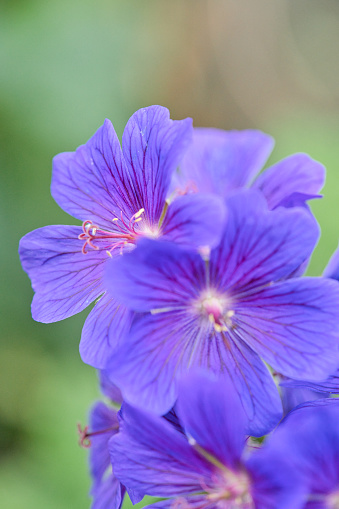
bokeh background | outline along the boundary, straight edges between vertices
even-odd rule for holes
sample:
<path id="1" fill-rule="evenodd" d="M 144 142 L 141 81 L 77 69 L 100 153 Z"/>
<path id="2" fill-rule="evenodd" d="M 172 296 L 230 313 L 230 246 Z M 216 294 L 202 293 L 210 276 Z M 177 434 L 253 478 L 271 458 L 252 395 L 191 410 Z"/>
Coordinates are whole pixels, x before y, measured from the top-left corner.
<path id="1" fill-rule="evenodd" d="M 276 147 L 270 163 L 294 152 L 304 151 L 325 164 L 328 171 L 324 199 L 313 203 L 313 209 L 322 227 L 322 236 L 309 270 L 312 275 L 320 275 L 338 241 L 339 181 L 339 0 L 133 0 L 57 0 L 0 0 L 0 144 L 1 286 L 0 425 L 0 506 L 4 509 L 58 509 L 62 508 L 81 509 L 89 507 L 89 477 L 87 471 L 86 452 L 77 445 L 76 422 L 86 423 L 89 405 L 99 396 L 95 371 L 80 362 L 77 344 L 86 312 L 60 323 L 46 325 L 32 322 L 30 311 L 32 292 L 28 278 L 20 268 L 17 250 L 19 238 L 32 229 L 49 224 L 71 224 L 75 221 L 57 207 L 49 193 L 52 157 L 59 152 L 73 150 L 88 139 L 107 117 L 112 120 L 120 137 L 127 119 L 138 108 L 152 104 L 166 105 L 175 119 L 192 116 L 196 126 L 214 126 L 226 129 L 260 128 L 276 137 Z"/>

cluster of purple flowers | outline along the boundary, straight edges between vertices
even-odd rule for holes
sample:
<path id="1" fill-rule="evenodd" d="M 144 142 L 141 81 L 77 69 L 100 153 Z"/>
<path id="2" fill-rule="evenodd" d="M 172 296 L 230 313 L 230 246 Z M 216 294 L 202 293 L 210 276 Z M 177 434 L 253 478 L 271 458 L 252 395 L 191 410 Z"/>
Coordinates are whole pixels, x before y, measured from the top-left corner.
<path id="1" fill-rule="evenodd" d="M 89 427 L 79 428 L 81 444 L 90 448 L 93 509 L 120 509 L 126 491 L 134 504 L 147 495 L 157 497 L 152 507 L 180 509 L 257 509 L 339 508 L 339 401 L 329 395 L 339 391 L 339 251 L 335 253 L 321 277 L 303 276 L 319 236 L 319 228 L 307 202 L 318 197 L 326 176 L 322 165 L 303 154 L 292 155 L 260 173 L 273 148 L 272 138 L 256 130 L 224 132 L 212 129 L 193 129 L 190 119 L 174 122 L 165 108 L 154 106 L 137 111 L 127 123 L 121 145 L 108 119 L 89 141 L 72 153 L 60 153 L 53 161 L 52 196 L 64 210 L 82 222 L 82 226 L 45 226 L 28 234 L 20 241 L 20 258 L 35 291 L 32 307 L 33 319 L 46 323 L 62 320 L 95 303 L 83 327 L 79 350 L 83 361 L 99 370 L 102 391 L 109 403 L 98 402 L 91 410 Z M 262 445 L 258 438 L 271 433 Z"/>

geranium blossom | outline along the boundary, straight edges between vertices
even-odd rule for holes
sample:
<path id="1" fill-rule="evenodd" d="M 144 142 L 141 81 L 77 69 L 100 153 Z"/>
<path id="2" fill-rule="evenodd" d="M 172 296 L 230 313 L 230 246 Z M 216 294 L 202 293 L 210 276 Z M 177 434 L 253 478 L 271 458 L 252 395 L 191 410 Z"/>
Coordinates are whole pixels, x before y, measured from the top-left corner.
<path id="1" fill-rule="evenodd" d="M 132 313 L 105 293 L 106 289 L 102 279 L 103 269 L 109 259 L 133 248 L 141 237 L 160 238 L 176 242 L 190 248 L 217 243 L 224 218 L 224 209 L 221 201 L 212 196 L 180 196 L 169 205 L 166 199 L 172 174 L 182 157 L 191 139 L 192 127 L 190 119 L 179 121 L 170 120 L 168 110 L 159 106 L 154 106 L 137 111 L 127 123 L 122 140 L 122 149 L 111 122 L 107 120 L 89 141 L 74 152 L 58 154 L 53 162 L 52 194 L 57 203 L 67 212 L 83 222 L 82 226 L 47 226 L 27 234 L 20 242 L 20 256 L 23 267 L 30 276 L 35 294 L 32 305 L 33 319 L 46 323 L 64 319 L 81 311 L 90 304 L 100 298 L 85 323 L 82 334 L 80 352 L 84 361 L 98 368 L 104 368 L 107 358 L 123 333 L 130 326 Z M 110 341 L 114 335 L 115 342 Z"/>
<path id="2" fill-rule="evenodd" d="M 266 198 L 269 208 L 273 209 L 279 206 L 289 207 L 293 206 L 304 205 L 307 200 L 318 197 L 325 180 L 325 168 L 306 154 L 301 153 L 292 155 L 273 165 L 258 176 L 273 148 L 273 139 L 268 135 L 256 130 L 226 131 L 210 128 L 195 128 L 193 132 L 193 141 L 186 152 L 178 170 L 174 173 L 171 185 L 173 189 L 181 189 L 192 193 L 200 191 L 215 193 L 226 198 L 233 190 L 251 187 L 260 191 Z"/>
<path id="3" fill-rule="evenodd" d="M 179 433 L 161 418 L 134 407 L 126 406 L 123 411 L 120 432 L 111 439 L 109 444 L 113 466 L 116 476 L 128 487 L 146 494 L 167 499 L 148 506 L 151 509 L 167 509 L 172 508 L 195 509 L 295 509 L 301 507 L 301 502 L 304 492 L 298 481 L 298 475 L 290 476 L 287 466 L 272 459 L 269 464 L 262 461 L 260 456 L 255 452 L 249 453 L 246 447 L 246 417 L 232 385 L 225 380 L 223 384 L 204 375 L 194 374 L 180 382 L 180 390 L 176 408 L 181 425 L 187 435 Z"/>
<path id="4" fill-rule="evenodd" d="M 144 239 L 135 251 L 110 263 L 107 267 L 106 286 L 113 296 L 131 309 L 146 314 L 135 321 L 123 344 L 111 359 L 108 368 L 113 381 L 120 387 L 126 400 L 161 414 L 166 412 L 173 405 L 178 394 L 177 381 L 181 375 L 196 366 L 202 366 L 221 375 L 229 373 L 241 398 L 251 424 L 251 434 L 260 436 L 276 425 L 281 416 L 281 401 L 271 375 L 260 357 L 276 371 L 286 376 L 299 379 L 321 380 L 338 366 L 339 321 L 339 284 L 331 279 L 290 277 L 311 254 L 318 237 L 318 229 L 310 214 L 302 208 L 268 210 L 264 199 L 257 191 L 244 191 L 227 200 L 228 217 L 220 244 L 211 251 L 209 260 L 196 253 L 185 251 L 176 246 Z"/>

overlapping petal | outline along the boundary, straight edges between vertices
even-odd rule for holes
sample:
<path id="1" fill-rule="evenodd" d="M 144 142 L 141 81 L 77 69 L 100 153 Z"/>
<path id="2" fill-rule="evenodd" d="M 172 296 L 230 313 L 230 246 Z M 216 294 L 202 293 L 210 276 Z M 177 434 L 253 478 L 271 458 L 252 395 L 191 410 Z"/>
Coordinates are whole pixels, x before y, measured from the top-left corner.
<path id="1" fill-rule="evenodd" d="M 215 193 L 225 197 L 230 191 L 247 186 L 264 165 L 273 147 L 274 142 L 271 137 L 259 131 L 252 130 L 236 131 L 225 131 L 214 129 L 195 128 L 193 136 L 193 142 L 187 151 L 179 170 L 174 176 L 172 184 L 173 190 L 177 188 L 182 191 L 198 191 Z"/>
<path id="2" fill-rule="evenodd" d="M 108 257 L 104 250 L 90 251 L 86 255 L 82 254 L 82 241 L 77 238 L 82 229 L 75 226 L 47 226 L 29 233 L 21 239 L 19 251 L 23 268 L 28 274 L 31 279 L 33 288 L 36 292 L 32 305 L 32 314 L 34 319 L 45 323 L 58 321 L 80 312 L 103 293 L 102 279 L 103 265 Z"/>
<path id="3" fill-rule="evenodd" d="M 242 297 L 235 306 L 234 323 L 238 334 L 276 370 L 286 376 L 298 379 L 321 380 L 336 370 L 339 361 L 338 352 L 339 333 L 338 328 L 339 288 L 338 282 L 321 278 L 297 278 L 269 286 L 258 291 L 254 294 Z"/>
<path id="4" fill-rule="evenodd" d="M 273 209 L 279 206 L 287 207 L 304 205 L 305 201 L 314 198 L 319 197 L 319 192 L 323 186 L 325 181 L 325 167 L 305 154 L 295 154 L 284 159 L 266 170 L 257 178 L 252 187 L 261 191 L 264 195 L 267 201 L 269 208 Z"/>
<path id="5" fill-rule="evenodd" d="M 319 230 L 315 222 L 309 213 L 301 208 L 288 210 L 284 209 L 269 211 L 263 198 L 256 191 L 248 191 L 237 194 L 227 201 L 228 207 L 228 218 L 222 239 L 218 247 L 211 252 L 211 279 L 218 288 L 227 288 L 229 295 L 241 292 L 243 288 L 248 291 L 251 287 L 268 284 L 291 275 L 310 257 L 319 236 Z"/>
<path id="6" fill-rule="evenodd" d="M 193 251 L 186 251 L 171 243 L 146 239 L 141 239 L 136 250 L 122 257 L 116 258 L 107 264 L 105 284 L 111 294 L 128 307 L 136 311 L 142 312 L 160 308 L 183 306 L 197 297 L 206 283 L 205 269 L 203 261 L 200 255 Z"/>
<path id="7" fill-rule="evenodd" d="M 151 315 L 147 315 L 135 322 L 130 333 L 122 346 L 112 357 L 107 367 L 112 379 L 122 390 L 125 400 L 134 405 L 138 405 L 162 415 L 172 407 L 178 395 L 178 381 L 182 375 L 192 369 L 202 367 L 220 376 L 220 384 L 224 386 L 231 381 L 240 398 L 249 423 L 249 434 L 260 436 L 266 433 L 275 426 L 282 416 L 282 409 L 279 395 L 270 373 L 256 353 L 240 340 L 234 341 L 223 334 L 215 334 L 210 324 L 201 326 L 196 317 L 182 311 L 172 311 Z"/>
<path id="8" fill-rule="evenodd" d="M 175 199 L 169 206 L 162 225 L 162 235 L 164 239 L 174 242 L 187 249 L 198 248 L 202 246 L 214 247 L 219 243 L 224 226 L 226 217 L 226 209 L 223 200 L 216 196 L 201 193 L 193 195 L 191 194 Z"/>
<path id="9" fill-rule="evenodd" d="M 334 279 L 339 281 L 339 247 L 338 247 L 330 259 L 323 273 L 323 277 Z"/>
<path id="10" fill-rule="evenodd" d="M 196 452 L 189 444 L 185 436 L 176 430 L 162 418 L 148 413 L 143 410 L 125 405 L 122 413 L 121 432 L 112 438 L 109 445 L 114 472 L 121 482 L 129 488 L 151 495 L 162 497 L 173 496 L 201 491 L 203 480 L 211 475 L 214 467 Z"/>
<path id="11" fill-rule="evenodd" d="M 99 369 L 105 369 L 108 358 L 119 344 L 120 339 L 123 338 L 130 328 L 134 313 L 122 305 L 118 303 L 106 293 L 105 293 L 95 305 L 86 320 L 82 332 L 80 346 L 80 353 L 82 360 L 86 363 Z"/>
<path id="12" fill-rule="evenodd" d="M 122 153 L 119 140 L 110 121 L 106 119 L 104 123 L 87 143 L 81 146 L 74 152 L 61 153 L 54 157 L 51 190 L 52 195 L 61 208 L 73 216 L 83 221 L 90 219 L 103 228 L 110 229 L 112 225 L 112 218 L 120 216 L 120 211 L 127 213 L 129 217 L 136 212 L 125 188 L 125 177 L 127 170 Z"/>
<path id="13" fill-rule="evenodd" d="M 110 121 L 106 120 L 103 125 L 86 144 L 80 147 L 74 152 L 63 153 L 56 156 L 53 161 L 53 173 L 51 191 L 55 200 L 66 212 L 83 221 L 90 219 L 104 229 L 112 230 L 112 219 L 120 216 L 121 211 L 129 218 L 142 208 L 146 209 L 147 218 L 151 224 L 160 218 L 171 176 L 191 138 L 191 120 L 175 121 L 170 120 L 168 110 L 159 106 L 153 106 L 138 111 L 131 118 L 126 126 L 123 137 L 123 155 L 118 138 Z"/>
<path id="14" fill-rule="evenodd" d="M 163 208 L 173 172 L 182 158 L 192 137 L 192 119 L 177 121 L 170 120 L 169 112 L 166 108 L 158 106 L 152 106 L 137 111 L 128 122 L 124 131 L 122 141 L 122 147 L 127 169 L 127 174 L 124 180 L 125 191 L 130 202 L 134 204 L 135 211 L 145 207 L 145 214 L 151 225 L 159 220 Z"/>
<path id="15" fill-rule="evenodd" d="M 193 441 L 218 460 L 229 468 L 238 469 L 245 442 L 246 418 L 240 400 L 233 388 L 233 383 L 224 376 L 220 378 L 213 378 L 210 373 L 198 371 L 183 378 L 179 384 L 179 393 L 176 405 L 177 414 L 186 433 Z"/>
<path id="16" fill-rule="evenodd" d="M 121 506 L 125 490 L 113 474 L 110 459 L 108 445 L 109 439 L 117 432 L 119 427 L 116 410 L 111 409 L 101 402 L 97 402 L 93 407 L 90 416 L 90 432 L 95 434 L 91 435 L 90 459 L 89 457 L 91 474 L 93 481 L 91 489 L 91 494 L 93 498 L 92 509 L 119 509 Z"/>

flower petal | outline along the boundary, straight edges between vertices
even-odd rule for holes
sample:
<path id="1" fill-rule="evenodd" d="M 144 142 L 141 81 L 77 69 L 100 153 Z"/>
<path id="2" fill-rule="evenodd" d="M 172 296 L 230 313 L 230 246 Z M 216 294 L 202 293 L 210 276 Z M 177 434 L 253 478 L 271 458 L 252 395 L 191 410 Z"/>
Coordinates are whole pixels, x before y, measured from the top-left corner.
<path id="1" fill-rule="evenodd" d="M 102 228 L 110 230 L 112 226 L 112 219 L 120 216 L 121 210 L 129 217 L 136 212 L 131 201 L 125 185 L 126 173 L 126 168 L 118 138 L 110 121 L 106 119 L 104 123 L 87 143 L 81 146 L 74 152 L 62 153 L 54 157 L 51 190 L 52 195 L 61 208 L 81 221 L 90 220 L 96 223 Z"/>
<path id="2" fill-rule="evenodd" d="M 334 279 L 339 281 L 339 247 L 338 247 L 330 259 L 323 273 L 323 277 Z"/>
<path id="3" fill-rule="evenodd" d="M 203 246 L 213 247 L 219 243 L 224 225 L 226 216 L 226 210 L 223 201 L 216 196 L 199 193 L 198 195 L 187 195 L 176 199 L 169 206 L 162 225 L 163 239 L 174 242 L 182 247 L 189 249 L 194 249 Z"/>
<path id="4" fill-rule="evenodd" d="M 272 430 L 282 417 L 282 405 L 278 391 L 271 375 L 267 368 L 256 353 L 239 338 L 235 338 L 221 331 L 204 342 L 205 353 L 200 356 L 204 361 L 204 366 L 219 374 L 221 378 L 225 373 L 231 380 L 239 397 L 248 420 L 247 433 L 253 436 L 261 436 Z"/>
<path id="5" fill-rule="evenodd" d="M 80 346 L 80 353 L 82 361 L 98 369 L 104 369 L 111 354 L 118 345 L 120 338 L 124 336 L 129 329 L 133 318 L 133 313 L 124 306 L 118 303 L 106 293 L 105 293 L 95 305 L 86 320 L 82 332 Z"/>
<path id="6" fill-rule="evenodd" d="M 227 385 L 230 377 L 242 402 L 243 407 L 249 421 L 249 434 L 260 436 L 266 433 L 275 426 L 282 416 L 282 409 L 279 395 L 270 373 L 256 354 L 240 340 L 236 342 L 219 334 L 214 334 L 211 324 L 202 327 L 197 318 L 180 310 L 153 315 L 146 315 L 134 323 L 130 333 L 108 364 L 108 371 L 112 380 L 121 388 L 124 398 L 128 402 L 159 414 L 164 414 L 173 406 L 178 394 L 178 380 L 191 369 L 202 367 L 224 378 L 221 383 Z"/>
<path id="7" fill-rule="evenodd" d="M 189 344 L 189 339 L 193 342 L 196 332 L 195 322 L 186 317 L 182 318 L 173 312 L 171 313 L 163 313 L 153 316 L 148 314 L 143 316 L 134 322 L 130 333 L 125 339 L 122 345 L 111 358 L 107 366 L 107 370 L 112 381 L 120 387 L 124 400 L 133 405 L 142 407 L 146 410 L 162 415 L 166 414 L 174 405 L 177 395 L 177 381 L 174 373 L 180 377 L 181 371 L 181 362 L 186 353 L 184 347 L 185 341 Z"/>
<path id="8" fill-rule="evenodd" d="M 319 278 L 299 278 L 274 284 L 248 296 L 243 296 L 234 308 L 234 315 L 232 319 L 238 335 L 244 340 L 276 370 L 286 376 L 297 379 L 321 380 L 330 374 L 334 372 L 339 363 L 339 286 L 337 282 L 329 279 Z"/>
<path id="9" fill-rule="evenodd" d="M 40 228 L 28 234 L 21 239 L 19 249 L 22 266 L 31 279 L 33 288 L 36 292 L 32 305 L 32 314 L 34 319 L 46 323 L 58 321 L 73 315 L 83 310 L 103 292 L 102 279 L 103 265 L 108 258 L 106 251 L 92 250 L 84 255 L 82 251 L 83 242 L 77 238 L 82 231 L 81 227 L 71 226 L 61 226 L 57 225 Z"/>
<path id="10" fill-rule="evenodd" d="M 148 311 L 153 309 L 186 304 L 195 297 L 199 295 L 199 291 L 205 284 L 205 267 L 202 258 L 195 252 L 183 250 L 174 244 L 168 242 L 145 239 L 141 239 L 138 243 L 137 249 L 121 257 L 116 257 L 107 264 L 105 283 L 112 296 L 131 309 L 141 312 Z"/>
<path id="11" fill-rule="evenodd" d="M 261 286 L 289 276 L 298 269 L 303 262 L 309 258 L 318 238 L 319 230 L 312 216 L 305 210 L 300 208 L 292 209 L 281 208 L 273 211 L 269 211 L 263 199 L 256 191 L 243 191 L 227 200 L 228 209 L 228 217 L 223 237 L 218 247 L 211 251 L 211 279 L 218 288 L 227 290 L 229 296 L 257 286 Z"/>
<path id="12" fill-rule="evenodd" d="M 118 425 L 117 411 L 109 407 L 101 402 L 97 402 L 90 411 L 90 433 L 97 433 L 90 437 L 91 442 L 90 453 L 90 461 L 91 475 L 94 482 L 94 487 L 98 483 L 100 484 L 106 471 L 110 466 L 110 460 L 108 446 L 109 439 L 118 432 L 119 424 Z"/>
<path id="13" fill-rule="evenodd" d="M 284 159 L 266 170 L 257 178 L 252 187 L 261 191 L 264 195 L 268 203 L 269 208 L 273 209 L 279 206 L 283 206 L 287 207 L 291 206 L 304 205 L 305 201 L 319 196 L 318 194 L 324 184 L 325 178 L 325 167 L 305 154 L 295 154 Z"/>
<path id="14" fill-rule="evenodd" d="M 197 371 L 183 377 L 179 384 L 179 392 L 176 410 L 186 434 L 202 448 L 229 468 L 234 470 L 238 467 L 245 443 L 245 436 L 246 418 L 240 400 L 231 380 L 227 381 L 227 375 L 220 378 L 213 377 L 208 372 Z"/>
<path id="15" fill-rule="evenodd" d="M 168 110 L 160 106 L 152 106 L 137 111 L 129 120 L 124 131 L 122 141 L 123 154 L 127 165 L 128 176 L 125 180 L 125 189 L 135 205 L 135 212 L 145 207 L 145 215 L 151 224 L 157 223 L 161 216 L 172 174 L 182 158 L 192 137 L 192 119 L 177 121 L 170 120 Z"/>
<path id="16" fill-rule="evenodd" d="M 95 489 L 91 490 L 91 494 L 93 498 L 91 509 L 119 509 L 121 508 L 126 490 L 121 484 L 114 476 L 115 475 L 111 474 L 99 485 L 95 487 Z"/>
<path id="17" fill-rule="evenodd" d="M 201 491 L 204 478 L 209 478 L 214 467 L 197 453 L 189 444 L 185 436 L 174 428 L 161 417 L 147 413 L 143 410 L 124 405 L 122 415 L 120 433 L 111 439 L 109 445 L 114 473 L 123 484 L 132 489 L 150 495 L 165 497 Z"/>
<path id="18" fill-rule="evenodd" d="M 250 130 L 238 131 L 224 131 L 216 129 L 196 128 L 193 135 L 193 140 L 178 171 L 175 175 L 172 184 L 173 189 L 178 188 L 183 191 L 190 190 L 215 193 L 224 197 L 232 190 L 247 186 L 254 176 L 261 170 L 272 150 L 274 142 L 271 137 L 259 131 Z"/>
<path id="19" fill-rule="evenodd" d="M 98 371 L 100 382 L 100 389 L 103 394 L 113 402 L 121 405 L 123 400 L 122 395 L 120 390 L 116 385 L 111 382 L 106 371 L 104 370 L 100 370 Z"/>

